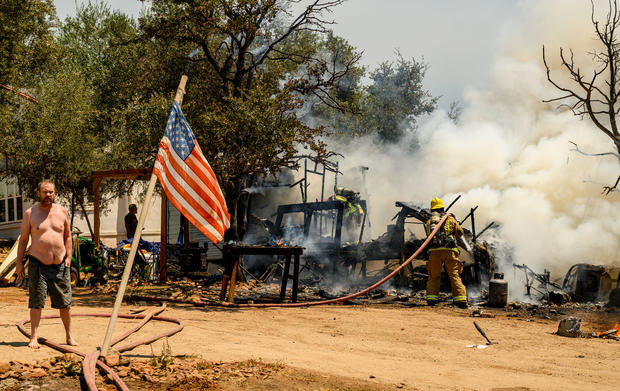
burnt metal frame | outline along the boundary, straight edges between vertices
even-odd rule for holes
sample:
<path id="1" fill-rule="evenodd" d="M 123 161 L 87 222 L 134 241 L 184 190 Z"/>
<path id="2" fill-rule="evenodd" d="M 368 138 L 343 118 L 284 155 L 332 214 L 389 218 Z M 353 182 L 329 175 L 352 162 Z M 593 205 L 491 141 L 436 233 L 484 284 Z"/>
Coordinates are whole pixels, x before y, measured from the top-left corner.
<path id="1" fill-rule="evenodd" d="M 334 173 L 334 189 L 336 189 L 338 184 L 339 164 L 338 160 L 334 163 L 327 161 L 321 163 L 311 159 L 314 163 L 314 169 L 308 169 L 308 157 L 304 161 L 304 177 L 299 182 L 302 200 L 305 205 L 308 201 L 308 175 L 309 173 L 321 176 L 321 196 L 320 200 L 323 201 L 325 196 L 325 177 L 327 172 L 331 172 Z M 322 235 L 323 231 L 323 220 L 324 216 L 321 212 L 318 217 L 319 221 L 319 235 Z M 320 163 L 324 169 L 319 172 L 318 167 Z"/>
<path id="2" fill-rule="evenodd" d="M 521 264 L 521 265 L 513 263 L 513 268 L 516 276 L 516 269 L 520 269 L 524 272 L 526 281 L 525 285 L 526 285 L 527 296 L 531 297 L 531 289 L 533 289 L 537 292 L 542 295 L 548 295 L 550 290 L 549 289 L 549 285 L 557 289 L 561 290 L 564 288 L 559 285 L 550 281 L 550 272 L 545 268 L 543 273 L 536 273 L 535 271 L 525 264 Z M 539 282 L 539 288 L 545 289 L 545 292 L 537 289 L 533 286 L 534 282 Z"/>
<path id="3" fill-rule="evenodd" d="M 304 237 L 307 238 L 309 234 L 312 223 L 312 218 L 315 212 L 320 211 L 333 210 L 337 210 L 334 239 L 334 244 L 340 246 L 341 242 L 342 227 L 345 204 L 341 201 L 324 201 L 320 202 L 315 202 L 294 204 L 280 205 L 278 208 L 274 234 L 278 234 L 278 233 L 282 227 L 283 216 L 288 213 L 304 213 Z M 367 211 L 366 200 L 360 200 L 359 203 L 366 216 Z M 361 233 L 363 232 L 363 222 Z M 360 242 L 361 240 L 361 234 L 360 235 Z"/>

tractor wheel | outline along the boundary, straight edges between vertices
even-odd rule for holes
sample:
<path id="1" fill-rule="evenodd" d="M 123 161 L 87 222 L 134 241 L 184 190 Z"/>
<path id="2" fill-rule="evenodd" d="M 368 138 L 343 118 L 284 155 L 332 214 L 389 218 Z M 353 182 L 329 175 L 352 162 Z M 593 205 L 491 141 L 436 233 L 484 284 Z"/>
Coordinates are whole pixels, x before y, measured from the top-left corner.
<path id="1" fill-rule="evenodd" d="M 78 273 L 76 268 L 72 266 L 70 270 L 70 280 L 72 288 L 77 286 L 78 278 Z"/>

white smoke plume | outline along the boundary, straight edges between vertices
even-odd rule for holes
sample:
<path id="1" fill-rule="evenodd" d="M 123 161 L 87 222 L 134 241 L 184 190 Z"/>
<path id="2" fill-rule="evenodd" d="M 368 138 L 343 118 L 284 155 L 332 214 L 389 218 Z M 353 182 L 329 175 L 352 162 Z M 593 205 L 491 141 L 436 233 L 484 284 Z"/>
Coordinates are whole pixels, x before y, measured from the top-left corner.
<path id="1" fill-rule="evenodd" d="M 459 194 L 464 195 L 451 210 L 460 220 L 477 204 L 476 225 L 479 230 L 493 220 L 500 225 L 495 240 L 509 244 L 513 251 L 511 262 L 524 263 L 541 273 L 547 267 L 556 278 L 564 274 L 570 265 L 581 262 L 620 265 L 620 193 L 601 194 L 604 185 L 613 184 L 620 171 L 619 161 L 612 157 L 587 157 L 573 151 L 569 140 L 575 142 L 583 151 L 606 152 L 615 150 L 612 142 L 587 119 L 581 120 L 570 112 L 542 102 L 559 94 L 547 81 L 541 56 L 544 43 L 556 75 L 560 76 L 557 61 L 559 47 L 573 48 L 578 62 L 591 63 L 586 53 L 597 44 L 589 17 L 589 1 L 558 1 L 523 1 L 527 16 L 507 24 L 503 36 L 503 48 L 493 65 L 493 86 L 487 91 L 468 90 L 464 98 L 465 107 L 458 125 L 451 122 L 444 111 L 438 110 L 417 130 L 421 146 L 420 151 L 412 152 L 406 138 L 397 145 L 380 149 L 372 139 L 361 139 L 349 145 L 332 145 L 332 149 L 343 153 L 341 164 L 344 170 L 367 165 L 366 180 L 367 194 L 362 194 L 369 202 L 373 238 L 381 235 L 396 212 L 394 201 L 421 201 L 427 206 L 431 198 L 439 195 L 447 204 Z M 346 185 L 357 178 L 345 175 L 341 182 Z"/>

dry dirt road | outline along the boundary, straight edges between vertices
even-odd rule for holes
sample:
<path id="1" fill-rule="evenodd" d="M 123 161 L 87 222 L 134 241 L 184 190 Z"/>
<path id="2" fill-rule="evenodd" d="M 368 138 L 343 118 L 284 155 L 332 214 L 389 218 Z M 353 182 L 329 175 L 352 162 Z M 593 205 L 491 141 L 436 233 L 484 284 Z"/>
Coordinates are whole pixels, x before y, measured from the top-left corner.
<path id="1" fill-rule="evenodd" d="M 466 348 L 470 344 L 483 344 L 484 340 L 473 326 L 472 310 L 455 309 L 449 306 L 430 308 L 423 306 L 385 305 L 365 306 L 327 306 L 293 309 L 242 309 L 200 308 L 170 305 L 163 315 L 184 320 L 185 329 L 168 340 L 173 354 L 199 356 L 208 360 L 234 361 L 256 359 L 319 372 L 326 375 L 352 378 L 371 382 L 383 389 L 452 390 L 620 390 L 620 384 L 620 342 L 596 339 L 574 339 L 555 336 L 558 320 L 511 318 L 502 310 L 484 310 L 495 317 L 476 319 L 490 338 L 500 342 L 485 349 Z M 0 311 L 2 318 L 0 329 L 0 360 L 36 360 L 58 355 L 46 346 L 37 351 L 26 348 L 26 340 L 14 325 L 27 317 L 26 292 L 17 288 L 0 288 Z M 107 325 L 107 318 L 75 318 L 73 322 L 74 335 L 81 344 L 81 351 L 89 351 L 102 343 Z M 110 313 L 113 297 L 92 295 L 85 287 L 75 291 L 74 313 Z M 598 313 L 582 314 L 582 330 L 587 331 L 606 329 L 620 322 L 620 313 Z M 64 333 L 59 320 L 45 320 L 41 326 L 41 335 L 59 342 Z M 138 334 L 143 336 L 165 330 L 170 324 L 152 322 Z M 151 357 L 151 347 L 141 346 L 126 356 Z M 119 319 L 117 330 L 129 329 L 130 321 Z M 127 313 L 142 307 L 124 304 L 120 313 Z M 161 352 L 162 343 L 157 341 L 152 348 L 155 353 Z M 51 309 L 45 309 L 44 315 L 57 313 Z"/>

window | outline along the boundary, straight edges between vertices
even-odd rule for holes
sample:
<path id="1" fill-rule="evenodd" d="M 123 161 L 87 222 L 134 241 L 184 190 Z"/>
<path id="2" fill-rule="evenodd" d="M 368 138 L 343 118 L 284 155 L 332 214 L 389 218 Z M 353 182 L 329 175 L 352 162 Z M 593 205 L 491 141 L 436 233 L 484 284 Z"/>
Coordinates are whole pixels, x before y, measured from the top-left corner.
<path id="1" fill-rule="evenodd" d="M 16 180 L 8 178 L 8 179 L 0 180 L 0 223 L 21 221 L 23 214 L 23 210 L 22 195 Z"/>

